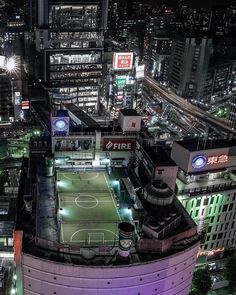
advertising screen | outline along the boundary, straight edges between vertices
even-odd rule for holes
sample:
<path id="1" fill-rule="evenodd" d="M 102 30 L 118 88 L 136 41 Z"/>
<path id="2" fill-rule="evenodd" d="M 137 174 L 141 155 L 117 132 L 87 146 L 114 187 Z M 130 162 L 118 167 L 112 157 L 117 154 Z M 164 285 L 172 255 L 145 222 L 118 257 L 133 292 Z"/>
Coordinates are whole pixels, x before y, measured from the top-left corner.
<path id="1" fill-rule="evenodd" d="M 116 70 L 131 70 L 133 65 L 133 53 L 131 52 L 128 52 L 124 53 L 113 53 L 113 69 Z"/>
<path id="2" fill-rule="evenodd" d="M 145 71 L 145 65 L 139 65 L 141 66 L 137 66 L 136 69 L 136 79 L 140 79 L 144 77 L 144 72 L 145 74 L 144 69 Z"/>
<path id="3" fill-rule="evenodd" d="M 116 79 L 116 84 L 118 88 L 123 88 L 126 84 L 127 76 L 125 75 L 120 75 L 118 76 L 117 74 Z"/>
<path id="4" fill-rule="evenodd" d="M 21 106 L 22 110 L 28 110 L 30 107 L 30 102 L 28 101 L 21 101 Z"/>
<path id="5" fill-rule="evenodd" d="M 19 92 L 15 92 L 15 96 L 14 94 L 15 98 L 15 105 L 21 105 L 22 97 L 21 98 L 21 93 Z"/>

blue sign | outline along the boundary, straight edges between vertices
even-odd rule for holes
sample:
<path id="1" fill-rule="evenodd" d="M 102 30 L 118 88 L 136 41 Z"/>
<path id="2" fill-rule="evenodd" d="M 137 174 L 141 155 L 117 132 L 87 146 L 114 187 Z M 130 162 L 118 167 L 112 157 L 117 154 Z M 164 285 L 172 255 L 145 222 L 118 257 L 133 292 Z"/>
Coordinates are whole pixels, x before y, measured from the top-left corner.
<path id="1" fill-rule="evenodd" d="M 197 156 L 192 159 L 192 167 L 196 169 L 198 169 L 202 168 L 206 165 L 207 165 L 208 160 L 206 156 L 202 155 L 199 155 Z"/>
<path id="2" fill-rule="evenodd" d="M 58 135 L 63 133 L 63 135 L 69 133 L 69 117 L 52 117 L 51 123 L 52 129 L 54 135 L 56 134 Z"/>

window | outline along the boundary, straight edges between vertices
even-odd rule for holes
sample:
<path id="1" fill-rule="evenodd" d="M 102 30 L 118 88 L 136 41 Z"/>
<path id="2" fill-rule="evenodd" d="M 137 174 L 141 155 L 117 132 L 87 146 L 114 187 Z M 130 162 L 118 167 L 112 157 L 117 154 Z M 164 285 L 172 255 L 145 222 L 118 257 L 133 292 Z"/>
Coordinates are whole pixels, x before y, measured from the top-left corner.
<path id="1" fill-rule="evenodd" d="M 208 204 L 209 199 L 207 198 L 205 198 L 203 204 L 205 206 L 209 205 Z"/>
<path id="2" fill-rule="evenodd" d="M 230 212 L 233 208 L 234 203 L 231 203 L 229 206 L 229 210 Z"/>
<path id="3" fill-rule="evenodd" d="M 222 239 L 223 235 L 223 233 L 219 233 L 218 235 L 218 239 Z"/>
<path id="4" fill-rule="evenodd" d="M 197 199 L 196 207 L 199 207 L 201 203 L 201 199 Z"/>
<path id="5" fill-rule="evenodd" d="M 214 234 L 212 237 L 213 242 L 215 239 L 216 241 L 216 236 L 218 235 Z"/>
<path id="6" fill-rule="evenodd" d="M 228 209 L 228 204 L 225 204 L 223 207 L 223 208 L 222 212 L 226 212 Z"/>

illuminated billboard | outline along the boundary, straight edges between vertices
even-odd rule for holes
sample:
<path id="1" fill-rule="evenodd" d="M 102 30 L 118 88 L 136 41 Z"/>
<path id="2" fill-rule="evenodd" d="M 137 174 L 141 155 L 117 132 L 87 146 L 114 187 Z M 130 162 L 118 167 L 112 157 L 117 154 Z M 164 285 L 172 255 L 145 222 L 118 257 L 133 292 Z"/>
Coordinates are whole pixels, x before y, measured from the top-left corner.
<path id="1" fill-rule="evenodd" d="M 131 52 L 128 52 L 124 53 L 113 53 L 113 69 L 116 70 L 131 70 L 133 65 L 133 53 Z"/>
<path id="2" fill-rule="evenodd" d="M 51 124 L 53 135 L 68 135 L 69 133 L 69 117 L 52 117 L 51 122 Z"/>
<path id="3" fill-rule="evenodd" d="M 125 75 L 116 75 L 116 84 L 118 88 L 123 88 L 126 84 L 127 76 Z"/>
<path id="4" fill-rule="evenodd" d="M 132 151 L 135 149 L 136 145 L 136 140 L 134 139 L 128 139 L 118 138 L 112 139 L 108 138 L 104 138 L 103 141 L 103 151 Z"/>
<path id="5" fill-rule="evenodd" d="M 28 101 L 21 101 L 21 106 L 22 110 L 28 110 L 30 107 L 30 102 Z"/>
<path id="6" fill-rule="evenodd" d="M 21 105 L 22 97 L 20 92 L 15 92 L 14 96 L 15 98 L 15 105 Z"/>
<path id="7" fill-rule="evenodd" d="M 6 57 L 1 55 L 0 56 L 0 68 L 5 68 L 6 64 Z"/>
<path id="8" fill-rule="evenodd" d="M 141 116 L 137 115 L 124 115 L 122 114 L 124 113 L 120 112 L 118 117 L 118 121 L 121 128 L 123 132 L 139 132 L 141 129 Z"/>
<path id="9" fill-rule="evenodd" d="M 145 65 L 140 65 L 136 67 L 136 79 L 140 79 L 144 77 L 145 73 Z"/>
<path id="10" fill-rule="evenodd" d="M 197 173 L 205 171 L 212 171 L 220 169 L 225 168 L 231 167 L 236 165 L 236 151 L 235 146 L 232 146 L 208 149 L 203 150 L 203 149 L 196 151 L 192 151 L 191 148 L 189 149 L 176 142 L 175 141 L 172 147 L 171 157 L 180 168 L 184 171 L 188 173 Z"/>

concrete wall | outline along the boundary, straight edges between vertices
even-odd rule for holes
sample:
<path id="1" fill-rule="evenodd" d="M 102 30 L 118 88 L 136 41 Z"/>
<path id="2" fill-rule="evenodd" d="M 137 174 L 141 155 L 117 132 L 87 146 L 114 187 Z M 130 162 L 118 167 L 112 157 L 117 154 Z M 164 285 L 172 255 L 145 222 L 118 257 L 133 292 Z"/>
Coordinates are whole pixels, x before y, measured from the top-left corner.
<path id="1" fill-rule="evenodd" d="M 24 295 L 40 294 L 49 295 L 49 294 L 66 295 L 76 294 L 83 295 L 163 295 L 187 295 L 190 287 L 195 264 L 196 256 L 198 249 L 198 243 L 190 248 L 177 254 L 155 261 L 147 262 L 140 264 L 133 264 L 126 266 L 102 267 L 80 266 L 58 263 L 41 259 L 24 253 L 22 262 L 24 282 Z"/>

